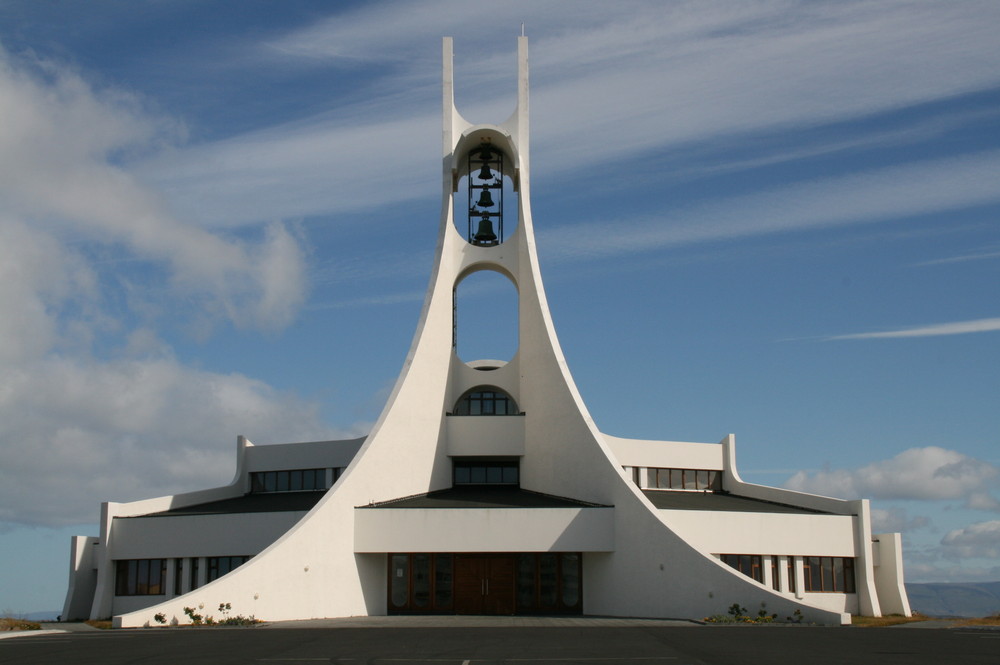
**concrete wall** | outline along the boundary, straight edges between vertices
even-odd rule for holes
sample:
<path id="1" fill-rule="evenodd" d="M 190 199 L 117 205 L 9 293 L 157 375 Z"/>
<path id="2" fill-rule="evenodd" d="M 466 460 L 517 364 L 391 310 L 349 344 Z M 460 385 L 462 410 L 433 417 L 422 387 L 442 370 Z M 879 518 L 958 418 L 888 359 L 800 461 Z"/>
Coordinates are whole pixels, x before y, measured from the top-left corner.
<path id="1" fill-rule="evenodd" d="M 355 511 L 355 552 L 488 552 L 609 551 L 614 549 L 614 508 L 448 509 L 418 509 L 362 508 Z"/>
<path id="2" fill-rule="evenodd" d="M 447 454 L 454 456 L 522 456 L 525 450 L 525 419 L 521 416 L 447 416 L 446 421 L 447 443 Z"/>
<path id="3" fill-rule="evenodd" d="M 215 556 L 255 555 L 275 541 L 305 515 L 305 511 L 172 516 L 119 518 L 114 521 L 110 551 L 112 560 L 131 559 Z"/>

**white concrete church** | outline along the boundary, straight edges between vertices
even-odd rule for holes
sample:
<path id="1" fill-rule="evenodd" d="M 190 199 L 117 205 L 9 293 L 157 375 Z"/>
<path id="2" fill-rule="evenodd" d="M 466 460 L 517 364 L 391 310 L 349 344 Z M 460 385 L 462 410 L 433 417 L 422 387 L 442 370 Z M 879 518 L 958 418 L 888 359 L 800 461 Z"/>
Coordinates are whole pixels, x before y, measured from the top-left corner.
<path id="1" fill-rule="evenodd" d="M 275 620 L 391 614 L 577 614 L 634 617 L 698 618 L 724 612 L 735 602 L 754 611 L 762 604 L 782 618 L 799 610 L 808 622 L 842 624 L 852 614 L 910 613 L 904 588 L 899 534 L 872 534 L 868 501 L 847 501 L 746 483 L 737 472 L 733 435 L 718 443 L 630 440 L 604 434 L 593 421 L 575 385 L 557 339 L 540 276 L 530 205 L 528 54 L 526 37 L 518 38 L 518 108 L 503 125 L 473 125 L 454 107 L 451 39 L 443 42 L 443 196 L 435 264 L 412 346 L 386 406 L 368 436 L 354 440 L 256 446 L 239 436 L 235 478 L 228 486 L 126 503 L 103 503 L 99 537 L 74 537 L 63 619 L 114 617 L 115 627 L 154 625 L 154 614 L 185 623 L 184 607 L 211 609 L 230 602 L 233 614 Z M 456 349 L 455 293 L 460 283 L 475 271 L 494 271 L 513 283 L 518 297 L 518 349 L 509 361 L 459 359 Z"/>

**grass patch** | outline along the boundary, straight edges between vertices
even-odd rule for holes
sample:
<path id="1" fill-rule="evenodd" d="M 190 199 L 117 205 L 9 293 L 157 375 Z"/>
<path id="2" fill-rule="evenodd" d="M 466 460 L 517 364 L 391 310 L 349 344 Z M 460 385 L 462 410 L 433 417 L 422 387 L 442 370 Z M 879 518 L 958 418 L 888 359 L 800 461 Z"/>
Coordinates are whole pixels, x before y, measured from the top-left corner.
<path id="1" fill-rule="evenodd" d="M 956 624 L 958 626 L 1000 626 L 1000 611 L 989 616 L 985 617 L 959 620 Z"/>
<path id="2" fill-rule="evenodd" d="M 897 614 L 887 615 L 879 617 L 852 615 L 851 620 L 851 625 L 863 627 L 885 627 L 914 622 L 926 621 L 930 617 L 917 613 L 913 613 L 912 617 L 907 617 Z"/>
<path id="3" fill-rule="evenodd" d="M 112 629 L 112 620 L 85 620 L 84 623 L 98 629 Z"/>
<path id="4" fill-rule="evenodd" d="M 39 623 L 10 617 L 2 617 L 0 620 L 0 631 L 39 630 L 41 627 Z"/>

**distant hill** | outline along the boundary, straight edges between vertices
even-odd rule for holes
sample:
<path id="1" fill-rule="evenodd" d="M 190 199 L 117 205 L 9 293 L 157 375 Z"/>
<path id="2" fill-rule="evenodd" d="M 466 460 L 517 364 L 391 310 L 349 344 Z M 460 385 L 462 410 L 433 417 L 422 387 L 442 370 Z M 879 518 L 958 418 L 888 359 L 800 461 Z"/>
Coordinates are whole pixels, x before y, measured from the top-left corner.
<path id="1" fill-rule="evenodd" d="M 912 610 L 930 616 L 981 617 L 1000 612 L 1000 582 L 986 582 L 982 583 L 904 583 Z"/>

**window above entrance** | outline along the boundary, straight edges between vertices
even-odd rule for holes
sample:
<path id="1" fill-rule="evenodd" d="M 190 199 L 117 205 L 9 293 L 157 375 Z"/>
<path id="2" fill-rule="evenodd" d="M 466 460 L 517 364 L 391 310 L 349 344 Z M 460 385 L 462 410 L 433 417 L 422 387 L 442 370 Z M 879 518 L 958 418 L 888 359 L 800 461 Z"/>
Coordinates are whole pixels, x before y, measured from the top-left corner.
<path id="1" fill-rule="evenodd" d="M 489 461 L 477 460 L 454 460 L 453 465 L 453 482 L 454 486 L 467 485 L 498 485 L 519 486 L 519 462 L 515 460 Z"/>
<path id="2" fill-rule="evenodd" d="M 487 386 L 480 386 L 467 391 L 457 402 L 454 408 L 453 415 L 471 415 L 475 416 L 484 415 L 519 415 L 519 411 L 516 403 L 512 397 L 498 388 Z"/>

